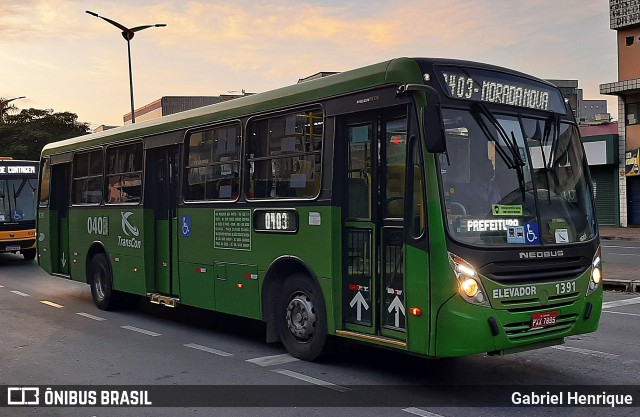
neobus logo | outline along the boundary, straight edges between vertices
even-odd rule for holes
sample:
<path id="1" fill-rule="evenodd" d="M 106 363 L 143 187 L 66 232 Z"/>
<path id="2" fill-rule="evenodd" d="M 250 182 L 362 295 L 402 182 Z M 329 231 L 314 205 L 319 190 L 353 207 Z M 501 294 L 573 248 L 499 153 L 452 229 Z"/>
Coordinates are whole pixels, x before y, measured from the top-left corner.
<path id="1" fill-rule="evenodd" d="M 140 249 L 142 242 L 136 239 L 140 233 L 139 229 L 130 223 L 129 218 L 135 213 L 131 212 L 121 212 L 122 221 L 121 224 L 123 233 L 127 236 L 133 235 L 133 237 L 129 238 L 118 236 L 118 246 L 131 248 Z"/>
<path id="2" fill-rule="evenodd" d="M 539 251 L 519 252 L 519 259 L 529 259 L 546 258 L 563 257 L 564 255 L 563 250 L 557 250 L 553 251 Z"/>

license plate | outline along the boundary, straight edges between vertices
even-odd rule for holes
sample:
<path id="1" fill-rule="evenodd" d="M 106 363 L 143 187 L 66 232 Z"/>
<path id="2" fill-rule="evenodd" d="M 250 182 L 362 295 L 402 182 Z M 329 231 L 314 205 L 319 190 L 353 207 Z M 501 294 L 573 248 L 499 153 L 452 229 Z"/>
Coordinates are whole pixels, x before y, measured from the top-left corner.
<path id="1" fill-rule="evenodd" d="M 18 251 L 22 248 L 19 245 L 17 246 L 6 246 L 5 249 L 7 251 Z"/>
<path id="2" fill-rule="evenodd" d="M 550 311 L 552 312 L 547 312 L 532 314 L 532 321 L 531 328 L 536 329 L 548 327 L 557 325 L 557 321 L 558 313 L 557 311 Z"/>

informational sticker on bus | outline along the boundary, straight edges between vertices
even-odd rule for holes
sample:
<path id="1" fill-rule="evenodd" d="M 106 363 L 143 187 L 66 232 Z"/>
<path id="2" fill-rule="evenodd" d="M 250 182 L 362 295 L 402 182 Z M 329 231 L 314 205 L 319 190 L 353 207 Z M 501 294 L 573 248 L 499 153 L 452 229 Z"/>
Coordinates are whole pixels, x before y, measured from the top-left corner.
<path id="1" fill-rule="evenodd" d="M 511 217 L 516 216 L 523 216 L 523 205 L 508 205 L 492 204 L 492 212 L 494 216 L 507 216 Z"/>
<path id="2" fill-rule="evenodd" d="M 251 251 L 251 225 L 252 221 L 251 210 L 247 209 L 216 209 L 214 212 L 214 248 L 219 249 L 242 250 Z"/>

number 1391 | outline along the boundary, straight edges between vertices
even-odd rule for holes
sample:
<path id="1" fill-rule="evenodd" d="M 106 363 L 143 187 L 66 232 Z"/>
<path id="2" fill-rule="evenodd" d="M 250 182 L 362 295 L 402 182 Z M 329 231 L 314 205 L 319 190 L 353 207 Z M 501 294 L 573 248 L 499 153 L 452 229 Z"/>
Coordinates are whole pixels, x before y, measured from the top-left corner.
<path id="1" fill-rule="evenodd" d="M 557 294 L 562 295 L 560 294 L 565 294 L 573 292 L 577 291 L 576 290 L 576 285 L 575 281 L 570 281 L 572 282 L 567 282 L 559 283 L 555 285 Z"/>

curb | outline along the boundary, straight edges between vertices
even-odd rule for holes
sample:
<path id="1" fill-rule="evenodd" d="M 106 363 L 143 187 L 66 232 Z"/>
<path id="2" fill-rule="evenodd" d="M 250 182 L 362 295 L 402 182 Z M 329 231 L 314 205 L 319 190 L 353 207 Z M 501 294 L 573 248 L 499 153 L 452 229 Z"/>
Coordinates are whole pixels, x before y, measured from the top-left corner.
<path id="1" fill-rule="evenodd" d="M 620 291 L 625 292 L 640 293 L 640 281 L 635 281 L 616 279 L 604 279 L 603 282 L 603 289 L 606 291 Z"/>
<path id="2" fill-rule="evenodd" d="M 632 237 L 614 236 L 600 236 L 600 239 L 603 240 L 612 240 L 631 241 L 640 241 L 640 237 Z"/>

